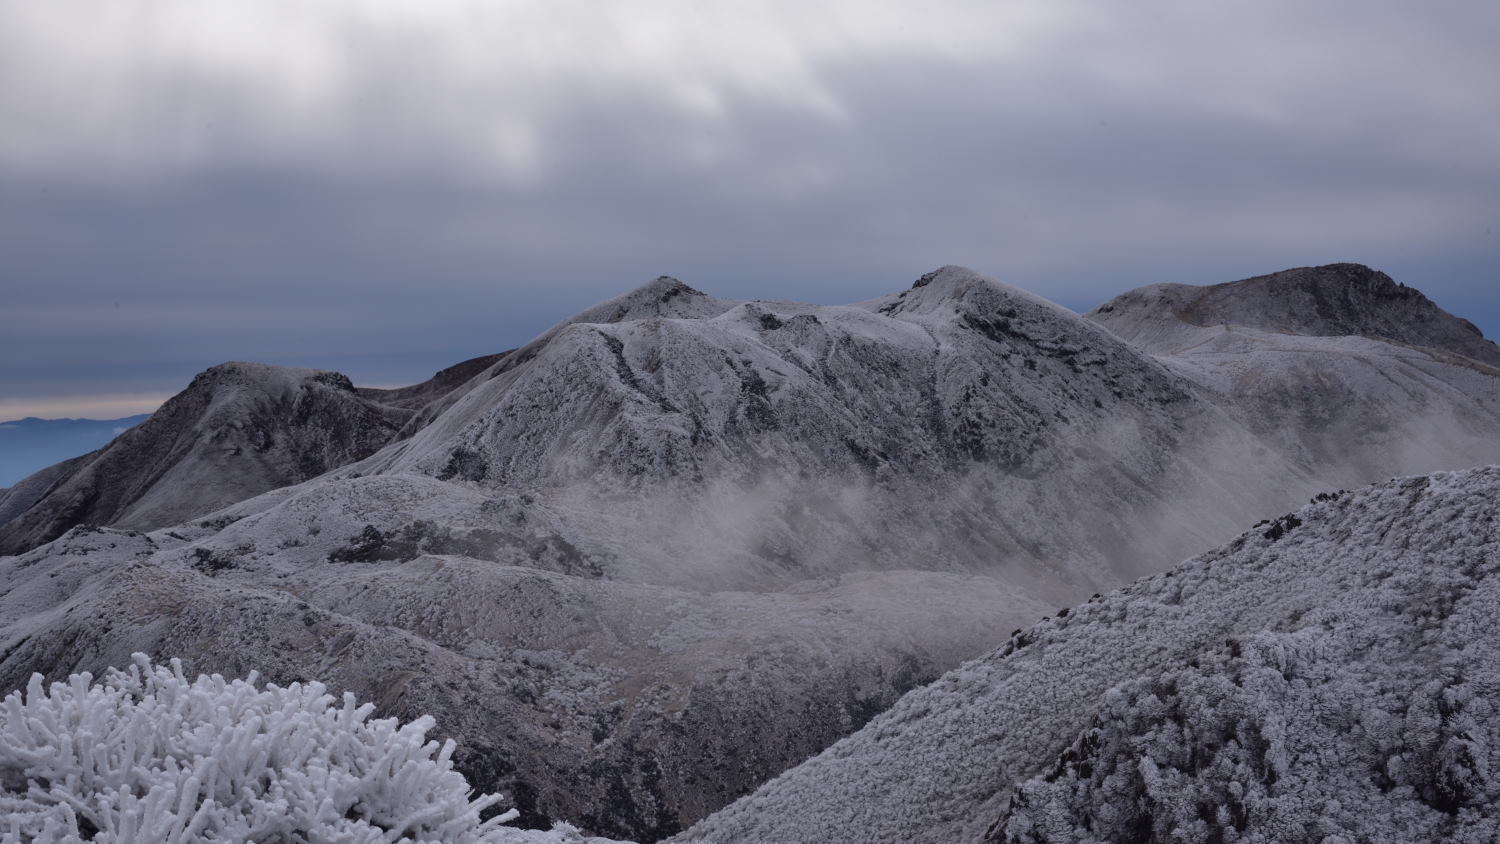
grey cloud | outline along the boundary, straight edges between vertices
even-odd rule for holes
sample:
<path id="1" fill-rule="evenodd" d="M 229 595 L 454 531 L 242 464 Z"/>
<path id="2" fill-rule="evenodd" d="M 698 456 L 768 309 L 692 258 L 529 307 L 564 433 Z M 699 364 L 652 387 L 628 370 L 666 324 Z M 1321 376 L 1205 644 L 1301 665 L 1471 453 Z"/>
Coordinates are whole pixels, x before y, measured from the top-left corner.
<path id="1" fill-rule="evenodd" d="M 0 266 L 8 304 L 0 318 L 0 379 L 9 393 L 116 372 L 120 389 L 173 388 L 201 367 L 230 357 L 343 368 L 363 382 L 411 381 L 460 358 L 512 347 L 560 317 L 664 272 L 719 295 L 851 302 L 887 292 L 940 263 L 964 263 L 1080 310 L 1135 285 L 1159 281 L 1213 283 L 1297 265 L 1350 260 L 1373 264 L 1500 335 L 1500 295 L 1495 292 L 1500 177 L 1492 158 L 1500 126 L 1475 72 L 1495 65 L 1482 34 L 1497 13 L 1464 5 L 1415 23 L 1399 4 L 1348 5 L 1343 19 L 1283 6 L 1235 6 L 1219 31 L 1201 13 L 1159 16 L 1085 4 L 1093 13 L 1043 51 L 945 55 L 933 49 L 816 58 L 807 74 L 835 107 L 821 111 L 789 92 L 719 86 L 716 110 L 687 110 L 660 90 L 616 85 L 587 69 L 525 81 L 536 90 L 513 106 L 527 119 L 537 162 L 534 172 L 501 177 L 483 168 L 475 135 L 506 110 L 516 85 L 465 77 L 453 91 L 432 32 L 361 37 L 359 71 L 334 113 L 311 116 L 305 132 L 269 131 L 234 79 L 174 78 L 140 94 L 157 122 L 188 114 L 196 122 L 176 130 L 211 153 L 188 164 L 133 176 L 0 169 Z"/>

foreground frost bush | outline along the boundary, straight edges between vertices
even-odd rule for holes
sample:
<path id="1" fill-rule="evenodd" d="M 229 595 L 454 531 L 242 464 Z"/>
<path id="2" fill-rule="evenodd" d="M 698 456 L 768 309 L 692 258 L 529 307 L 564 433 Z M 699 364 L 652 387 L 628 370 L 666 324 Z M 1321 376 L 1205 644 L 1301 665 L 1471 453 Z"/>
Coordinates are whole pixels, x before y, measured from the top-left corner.
<path id="1" fill-rule="evenodd" d="M 498 794 L 472 798 L 465 778 L 451 767 L 452 740 L 439 744 L 424 738 L 435 722 L 425 716 L 403 726 L 394 719 L 371 719 L 373 704 L 358 705 L 350 693 L 337 700 L 318 682 L 256 688 L 256 675 L 230 682 L 217 675 L 185 679 L 179 659 L 168 670 L 137 653 L 129 670 L 111 669 L 98 685 L 87 672 L 44 688 L 41 675 L 34 675 L 24 694 L 13 691 L 0 707 L 0 841 L 73 842 L 301 841 L 316 842 L 478 842 L 562 840 L 572 836 L 498 828 L 514 811 L 481 823 L 479 812 L 502 799 Z"/>

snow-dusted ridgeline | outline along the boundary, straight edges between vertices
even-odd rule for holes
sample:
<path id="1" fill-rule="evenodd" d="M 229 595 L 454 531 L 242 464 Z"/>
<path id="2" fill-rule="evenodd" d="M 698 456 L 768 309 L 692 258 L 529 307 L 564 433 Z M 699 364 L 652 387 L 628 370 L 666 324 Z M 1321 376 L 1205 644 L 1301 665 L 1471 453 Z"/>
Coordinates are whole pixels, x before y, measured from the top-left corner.
<path id="1" fill-rule="evenodd" d="M 15 485 L 23 493 L 0 499 L 0 553 L 16 553 L 49 541 L 77 524 L 114 525 L 143 530 L 177 523 L 269 490 L 312 478 L 334 467 L 371 455 L 390 440 L 411 412 L 361 399 L 347 378 L 337 373 L 230 362 L 205 371 L 147 420 L 125 432 L 102 449 L 43 471 Z"/>
<path id="2" fill-rule="evenodd" d="M 609 323 L 569 322 L 495 365 L 413 436 L 318 483 L 374 474 L 433 477 L 506 495 L 524 494 L 572 545 L 608 562 L 609 576 L 685 585 L 760 588 L 853 569 L 920 568 L 991 573 L 1055 602 L 1102 587 L 1231 535 L 1237 514 L 1268 512 L 1286 501 L 1287 488 L 1313 490 L 1320 482 L 1306 469 L 1281 458 L 1180 375 L 1075 315 L 966 270 L 945 267 L 909 291 L 859 306 L 821 307 L 773 302 L 727 303 L 660 280 L 624 298 L 643 317 Z M 252 513 L 264 504 L 249 501 L 235 512 Z"/>
<path id="3" fill-rule="evenodd" d="M 1154 285 L 1125 293 L 1085 315 L 1156 357 L 1201 388 L 1273 449 L 1315 472 L 1329 487 L 1360 486 L 1392 476 L 1468 467 L 1496 461 L 1494 420 L 1500 413 L 1500 398 L 1494 386 L 1500 375 L 1500 347 L 1485 339 L 1472 324 L 1442 310 L 1415 289 L 1398 284 L 1384 274 L 1359 265 L 1337 264 L 1293 270 L 1214 286 Z"/>
<path id="4" fill-rule="evenodd" d="M 1179 351 L 1200 341 L 1203 336 L 1197 329 L 1230 326 L 1277 333 L 1317 337 L 1363 336 L 1458 355 L 1492 367 L 1500 367 L 1500 349 L 1468 321 L 1444 311 L 1418 290 L 1364 265 L 1344 263 L 1291 269 L 1267 275 L 1213 285 L 1155 284 L 1129 291 L 1090 311 L 1087 316 L 1104 324 L 1129 341 L 1154 352 Z"/>

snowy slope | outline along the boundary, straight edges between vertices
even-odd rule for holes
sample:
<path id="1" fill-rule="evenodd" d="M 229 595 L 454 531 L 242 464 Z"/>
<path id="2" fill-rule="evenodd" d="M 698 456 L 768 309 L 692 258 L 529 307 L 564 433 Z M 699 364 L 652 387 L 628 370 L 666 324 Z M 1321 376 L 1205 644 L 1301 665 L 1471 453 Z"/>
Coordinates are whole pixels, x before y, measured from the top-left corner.
<path id="1" fill-rule="evenodd" d="M 706 295 L 671 277 L 662 276 L 638 288 L 594 306 L 563 320 L 521 347 L 502 354 L 486 369 L 471 377 L 474 381 L 493 378 L 529 362 L 570 326 L 582 323 L 601 323 L 606 324 L 657 317 L 702 318 L 714 316 L 732 307 L 735 303 Z M 426 426 L 466 393 L 464 389 L 453 389 L 429 404 L 411 420 L 403 431 L 404 437 Z"/>
<path id="2" fill-rule="evenodd" d="M 624 546 L 610 575 L 648 581 L 754 587 L 854 569 L 908 567 L 995 572 L 1063 599 L 1108 584 L 1231 535 L 1237 514 L 1269 512 L 1284 502 L 1287 487 L 1317 489 L 1317 480 L 1272 452 L 1180 376 L 1083 319 L 1006 285 L 951 266 L 931 275 L 909 291 L 859 306 L 821 307 L 778 302 L 706 303 L 693 316 L 656 316 L 649 303 L 693 303 L 708 298 L 657 281 L 625 297 L 647 316 L 608 323 L 571 321 L 498 363 L 410 438 L 332 476 L 415 473 L 496 491 L 524 492 L 559 515 L 564 535 L 579 546 Z M 1164 520 L 1185 527 L 1159 531 Z"/>
<path id="3" fill-rule="evenodd" d="M 69 478 L 73 472 L 86 465 L 94 455 L 90 453 L 54 464 L 29 475 L 8 488 L 0 491 L 0 526 L 4 526 L 29 509 L 47 494 L 59 480 Z"/>
<path id="4" fill-rule="evenodd" d="M 1339 841 L 1494 840 L 1500 829 L 1495 810 L 1500 718 L 1492 702 L 1500 688 L 1500 630 L 1492 623 L 1500 605 L 1500 466 L 1396 481 L 1319 501 L 1181 566 L 1018 632 L 1006 646 L 911 694 L 855 734 L 695 827 L 683 841 L 913 841 L 1310 840 Z"/>
<path id="5" fill-rule="evenodd" d="M 273 534 L 229 550 L 187 544 L 165 531 L 148 536 L 111 530 L 77 529 L 48 547 L 0 561 L 1 687 L 17 687 L 35 670 L 56 678 L 76 670 L 126 664 L 132 651 L 180 655 L 191 667 L 238 674 L 257 668 L 272 683 L 314 678 L 377 703 L 383 713 L 410 719 L 429 712 L 460 743 L 459 766 L 472 783 L 511 794 L 530 819 L 563 818 L 599 831 L 654 839 L 672 833 L 849 732 L 914 688 L 1043 609 L 997 581 L 972 576 L 893 572 L 811 581 L 778 593 L 705 593 L 582 577 L 446 554 L 378 562 L 325 563 L 296 572 L 268 571 L 281 537 Z"/>
<path id="6" fill-rule="evenodd" d="M 14 553 L 47 541 L 80 524 L 109 524 L 132 528 L 150 528 L 179 522 L 268 490 L 314 477 L 330 468 L 369 455 L 389 440 L 410 412 L 361 399 L 345 377 L 336 373 L 229 362 L 209 369 L 143 423 L 127 431 L 99 451 L 38 473 L 15 486 L 25 494 L 0 500 L 0 510 L 10 517 L 0 525 L 0 553 Z"/>
<path id="7" fill-rule="evenodd" d="M 1215 286 L 1156 285 L 1131 291 L 1091 311 L 1086 316 L 1142 348 L 1197 385 L 1260 438 L 1334 487 L 1359 486 L 1393 476 L 1467 467 L 1497 461 L 1494 421 L 1500 413 L 1500 348 L 1483 338 L 1471 323 L 1443 312 L 1418 291 L 1395 283 L 1388 276 L 1359 265 L 1341 264 L 1293 270 Z"/>

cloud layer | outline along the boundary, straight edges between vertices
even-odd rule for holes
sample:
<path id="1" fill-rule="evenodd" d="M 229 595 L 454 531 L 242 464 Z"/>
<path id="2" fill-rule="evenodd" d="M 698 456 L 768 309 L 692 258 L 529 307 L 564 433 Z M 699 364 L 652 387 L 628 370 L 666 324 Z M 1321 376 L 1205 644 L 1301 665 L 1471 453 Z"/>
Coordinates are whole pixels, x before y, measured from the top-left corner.
<path id="1" fill-rule="evenodd" d="M 1167 2 L 932 3 L 766 3 L 194 2 L 171 0 L 0 0 L 0 270 L 8 299 L 0 317 L 0 394 L 22 397 L 51 393 L 171 391 L 208 363 L 240 358 L 341 368 L 365 383 L 414 380 L 451 361 L 513 346 L 561 316 L 665 272 L 722 296 L 852 301 L 883 293 L 942 263 L 965 263 L 1078 309 L 1153 280 L 1212 283 L 1297 265 L 1352 260 L 1380 267 L 1497 334 L 1500 115 L 1491 94 L 1500 9 L 1486 4 Z"/>

